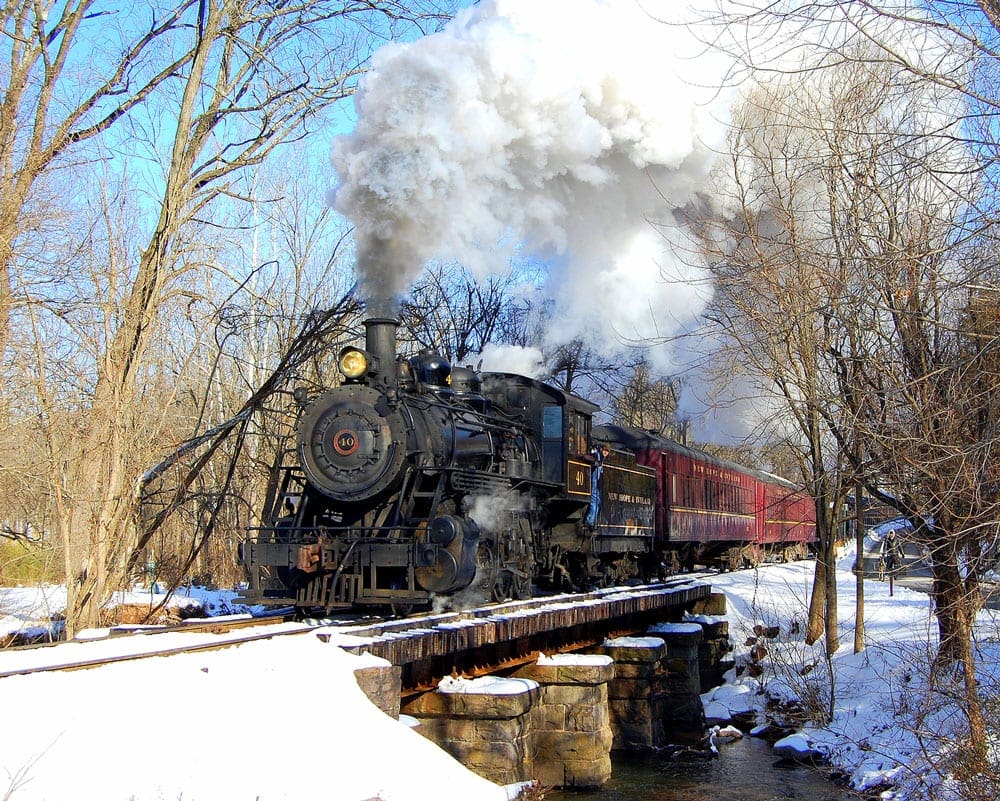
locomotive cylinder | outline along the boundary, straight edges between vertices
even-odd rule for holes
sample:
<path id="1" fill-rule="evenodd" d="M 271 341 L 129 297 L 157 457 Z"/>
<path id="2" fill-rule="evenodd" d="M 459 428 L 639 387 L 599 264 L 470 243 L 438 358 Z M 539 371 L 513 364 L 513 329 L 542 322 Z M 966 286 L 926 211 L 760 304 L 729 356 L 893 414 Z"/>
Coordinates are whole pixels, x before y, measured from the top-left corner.
<path id="1" fill-rule="evenodd" d="M 481 533 L 478 526 L 472 521 L 451 515 L 444 515 L 432 519 L 427 528 L 427 541 L 434 544 L 425 547 L 422 554 L 425 561 L 415 572 L 418 583 L 429 592 L 453 592 L 464 589 L 472 583 L 476 572 L 476 554 Z"/>

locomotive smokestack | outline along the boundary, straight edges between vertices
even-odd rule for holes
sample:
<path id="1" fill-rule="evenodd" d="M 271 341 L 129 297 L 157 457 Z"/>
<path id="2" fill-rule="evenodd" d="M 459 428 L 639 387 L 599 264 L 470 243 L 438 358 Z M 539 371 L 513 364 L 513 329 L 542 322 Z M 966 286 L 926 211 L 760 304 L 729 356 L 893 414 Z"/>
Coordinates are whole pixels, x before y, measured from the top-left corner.
<path id="1" fill-rule="evenodd" d="M 378 359 L 379 365 L 379 377 L 386 382 L 395 381 L 396 339 L 398 321 L 391 318 L 371 318 L 364 321 L 366 332 L 366 350 Z"/>

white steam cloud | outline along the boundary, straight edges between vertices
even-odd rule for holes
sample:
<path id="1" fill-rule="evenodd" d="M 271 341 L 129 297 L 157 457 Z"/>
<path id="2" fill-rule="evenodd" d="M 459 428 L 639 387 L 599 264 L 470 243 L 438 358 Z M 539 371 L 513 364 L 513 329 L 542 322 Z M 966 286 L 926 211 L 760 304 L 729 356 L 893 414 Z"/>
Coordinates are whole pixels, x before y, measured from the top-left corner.
<path id="1" fill-rule="evenodd" d="M 688 355 L 664 348 L 646 350 L 653 368 L 675 373 L 684 363 L 698 365 L 713 344 L 711 336 L 699 337 L 698 317 L 711 298 L 711 280 L 684 222 L 703 205 L 725 217 L 731 166 L 715 156 L 728 151 L 726 136 L 734 93 L 720 90 L 734 64 L 704 48 L 702 41 L 720 41 L 726 50 L 752 49 L 750 60 L 766 69 L 741 77 L 773 83 L 775 72 L 791 66 L 790 83 L 805 81 L 801 68 L 865 31 L 874 40 L 885 40 L 919 66 L 950 66 L 951 40 L 932 26 L 908 25 L 856 3 L 834 4 L 818 17 L 815 4 L 777 3 L 774 15 L 751 13 L 755 5 L 718 0 L 719 10 L 747 14 L 748 26 L 719 24 L 728 16 L 688 12 L 681 4 L 624 0 L 481 0 L 438 34 L 380 49 L 356 96 L 357 122 L 354 132 L 335 141 L 332 160 L 338 176 L 335 204 L 355 225 L 359 277 L 373 313 L 393 314 L 397 300 L 431 260 L 458 260 L 478 277 L 507 271 L 513 258 L 540 257 L 548 268 L 542 294 L 555 300 L 546 318 L 546 340 L 534 344 L 547 348 L 578 338 L 608 357 L 624 346 L 687 333 Z M 921 113 L 888 104 L 886 114 L 909 118 L 914 132 L 948 128 L 935 114 L 961 120 L 953 104 L 934 97 Z M 745 411 L 726 403 L 719 415 L 752 429 L 756 398 Z M 751 188 L 757 176 L 740 164 L 739 175 Z M 531 372 L 520 365 L 490 365 L 500 371 Z M 807 78 L 823 86 L 825 72 Z M 716 401 L 717 387 L 705 395 Z"/>
<path id="2" fill-rule="evenodd" d="M 460 14 L 442 33 L 380 49 L 356 97 L 357 123 L 353 133 L 335 141 L 332 159 L 340 180 L 334 203 L 355 224 L 358 267 L 364 293 L 375 308 L 390 309 L 430 259 L 458 259 L 478 277 L 507 270 L 511 256 L 529 254 L 544 257 L 550 268 L 545 292 L 555 300 L 548 345 L 579 337 L 608 354 L 623 342 L 670 336 L 702 310 L 711 296 L 710 284 L 683 225 L 685 210 L 705 201 L 701 194 L 724 136 L 726 116 L 718 91 L 726 65 L 703 54 L 700 43 L 672 10 L 670 19 L 654 18 L 637 3 L 607 0 L 486 0 Z"/>
<path id="3" fill-rule="evenodd" d="M 540 349 L 533 347 L 525 347 L 510 345 L 496 345 L 492 343 L 488 343 L 479 355 L 470 357 L 470 361 L 478 364 L 483 371 L 518 374 L 532 378 L 537 378 L 544 372 L 543 355 Z"/>

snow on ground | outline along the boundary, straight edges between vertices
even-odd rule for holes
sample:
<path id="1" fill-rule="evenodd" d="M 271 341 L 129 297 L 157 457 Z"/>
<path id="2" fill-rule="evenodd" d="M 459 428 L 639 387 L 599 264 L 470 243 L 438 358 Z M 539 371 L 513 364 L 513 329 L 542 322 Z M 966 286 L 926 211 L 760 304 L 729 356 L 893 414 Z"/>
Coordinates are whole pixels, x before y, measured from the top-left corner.
<path id="1" fill-rule="evenodd" d="M 802 640 L 814 566 L 809 562 L 767 566 L 760 570 L 723 574 L 712 579 L 713 589 L 726 593 L 731 637 L 735 645 L 737 666 L 754 663 L 752 648 L 762 643 L 768 652 L 758 663 L 759 676 L 729 671 L 726 685 L 703 695 L 707 717 L 725 719 L 731 713 L 756 711 L 761 721 L 765 707 L 829 709 L 831 685 L 834 689 L 833 721 L 823 727 L 788 716 L 795 735 L 775 745 L 785 753 L 816 753 L 846 775 L 855 790 L 889 788 L 882 798 L 903 800 L 931 797 L 946 791 L 951 780 L 938 769 L 968 741 L 968 724 L 947 699 L 959 689 L 959 675 L 936 676 L 936 693 L 927 691 L 938 632 L 929 595 L 896 585 L 890 598 L 888 582 L 865 581 L 865 650 L 854 654 L 855 576 L 850 571 L 854 551 L 843 553 L 837 575 L 841 647 L 827 665 L 822 643 L 807 647 Z M 977 635 L 980 678 L 984 690 L 995 694 L 1000 681 L 1000 649 L 997 613 L 988 609 L 980 613 Z M 778 626 L 780 633 L 773 641 L 756 633 L 769 626 Z"/>
<path id="2" fill-rule="evenodd" d="M 311 634 L 199 654 L 150 659 L 88 670 L 0 679 L 0 797 L 7 801 L 227 801 L 334 798 L 338 801 L 507 801 L 519 788 L 501 788 L 476 776 L 403 723 L 384 716 L 358 689 L 352 672 L 363 660 Z M 885 583 L 866 581 L 866 650 L 853 654 L 854 576 L 849 571 L 854 554 L 845 554 L 838 575 L 842 646 L 830 662 L 836 690 L 832 724 L 822 728 L 799 720 L 788 721 L 798 733 L 778 744 L 800 752 L 817 751 L 858 789 L 896 786 L 883 797 L 894 800 L 929 798 L 932 788 L 946 788 L 948 780 L 933 769 L 924 753 L 966 742 L 963 719 L 939 696 L 926 692 L 936 629 L 928 596 L 897 586 L 892 598 Z M 707 716 L 722 719 L 737 711 L 759 712 L 780 702 L 787 709 L 829 706 L 831 680 L 821 646 L 808 647 L 801 643 L 814 563 L 806 562 L 717 575 L 711 583 L 728 598 L 728 617 L 738 665 L 751 662 L 753 646 L 764 643 L 768 652 L 756 663 L 760 676 L 730 671 L 727 684 L 704 695 Z M 31 622 L 39 606 L 58 609 L 58 588 L 0 592 L 0 614 Z M 977 638 L 984 686 L 997 686 L 1000 660 L 996 618 L 983 611 Z M 199 594 L 216 613 L 239 612 L 230 595 Z M 69 647 L 95 651 L 118 647 L 112 640 L 79 643 Z M 760 639 L 753 627 L 778 627 L 779 637 Z M 15 653 L 0 651 L 0 669 L 15 667 Z M 19 598 L 20 612 L 11 613 L 11 598 Z M 917 729 L 937 738 L 918 740 Z"/>
<path id="3" fill-rule="evenodd" d="M 508 801 L 520 788 L 502 788 L 475 775 L 421 735 L 380 712 L 358 688 L 352 671 L 374 658 L 354 656 L 313 634 L 245 644 L 219 651 L 147 659 L 87 670 L 0 678 L 0 706 L 5 724 L 0 728 L 0 797 L 8 801 L 231 801 L 328 798 L 341 801 Z M 120 638 L 61 646 L 96 654 L 120 646 Z M 192 634 L 157 634 L 156 645 L 167 646 Z M 7 655 L 0 653 L 0 669 L 4 669 Z"/>

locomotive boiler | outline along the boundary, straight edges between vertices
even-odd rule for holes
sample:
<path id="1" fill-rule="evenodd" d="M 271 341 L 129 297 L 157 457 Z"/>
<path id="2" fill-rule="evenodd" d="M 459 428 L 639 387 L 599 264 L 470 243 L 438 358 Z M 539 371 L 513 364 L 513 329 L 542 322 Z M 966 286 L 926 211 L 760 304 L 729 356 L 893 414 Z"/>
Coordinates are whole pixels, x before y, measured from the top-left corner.
<path id="1" fill-rule="evenodd" d="M 251 575 L 247 599 L 293 604 L 302 610 L 386 605 L 403 610 L 462 595 L 481 600 L 529 597 L 535 584 L 567 589 L 626 579 L 637 574 L 638 556 L 651 551 L 654 477 L 629 454 L 618 454 L 605 469 L 616 500 L 597 527 L 582 525 L 591 496 L 591 465 L 587 460 L 595 404 L 536 380 L 510 374 L 477 372 L 467 367 L 453 367 L 439 354 L 427 350 L 405 359 L 396 354 L 396 320 L 366 320 L 365 348 L 345 347 L 337 362 L 344 382 L 313 397 L 298 393 L 302 408 L 297 425 L 297 449 L 281 468 L 261 523 L 241 546 L 241 558 Z"/>

